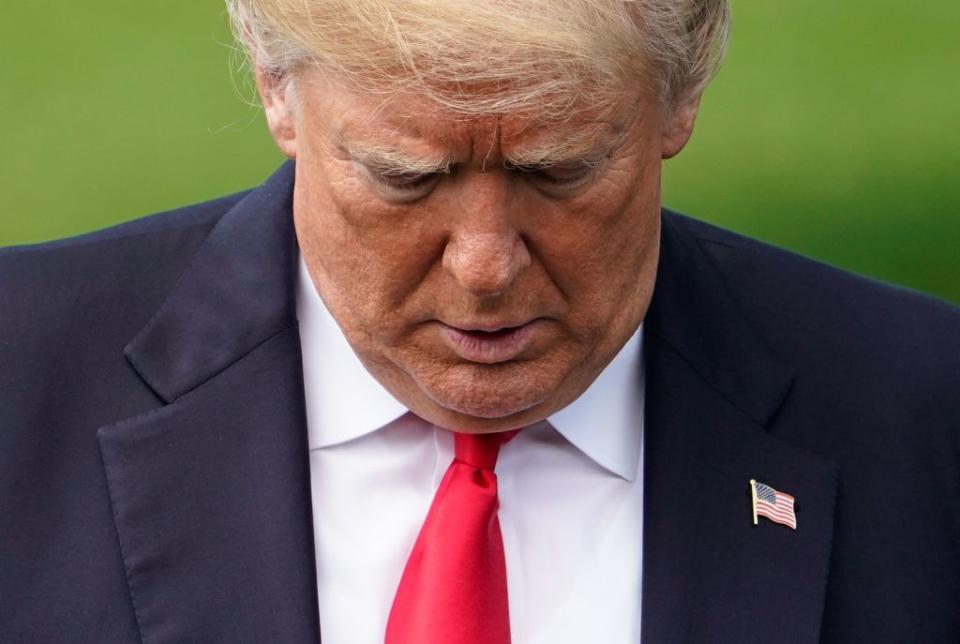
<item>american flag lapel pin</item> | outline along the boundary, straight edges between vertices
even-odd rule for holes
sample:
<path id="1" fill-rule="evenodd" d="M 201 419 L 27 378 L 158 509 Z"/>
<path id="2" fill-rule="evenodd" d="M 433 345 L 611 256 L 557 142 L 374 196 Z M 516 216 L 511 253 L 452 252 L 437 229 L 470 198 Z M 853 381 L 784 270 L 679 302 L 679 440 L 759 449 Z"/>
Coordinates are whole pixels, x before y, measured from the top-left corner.
<path id="1" fill-rule="evenodd" d="M 798 529 L 795 508 L 795 500 L 793 496 L 777 490 L 767 485 L 750 479 L 753 513 L 753 524 L 758 525 L 758 516 L 763 516 L 776 523 L 787 526 L 794 530 Z"/>

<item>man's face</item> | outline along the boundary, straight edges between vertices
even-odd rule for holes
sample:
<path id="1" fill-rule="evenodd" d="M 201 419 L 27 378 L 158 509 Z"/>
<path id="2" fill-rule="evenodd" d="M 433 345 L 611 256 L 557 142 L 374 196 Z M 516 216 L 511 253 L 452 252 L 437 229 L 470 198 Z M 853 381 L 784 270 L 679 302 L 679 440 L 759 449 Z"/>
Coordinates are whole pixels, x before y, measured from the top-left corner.
<path id="1" fill-rule="evenodd" d="M 629 96 L 613 114 L 581 113 L 571 121 L 546 125 L 520 115 L 459 120 L 410 95 L 390 99 L 360 95 L 321 81 L 316 73 L 305 72 L 296 82 L 297 101 L 286 101 L 287 93 L 264 96 L 271 128 L 282 150 L 297 160 L 293 214 L 300 248 L 318 291 L 367 369 L 408 408 L 436 425 L 463 431 L 492 431 L 526 426 L 564 407 L 582 393 L 639 326 L 650 300 L 659 256 L 660 159 L 673 153 L 658 110 L 640 96 Z"/>

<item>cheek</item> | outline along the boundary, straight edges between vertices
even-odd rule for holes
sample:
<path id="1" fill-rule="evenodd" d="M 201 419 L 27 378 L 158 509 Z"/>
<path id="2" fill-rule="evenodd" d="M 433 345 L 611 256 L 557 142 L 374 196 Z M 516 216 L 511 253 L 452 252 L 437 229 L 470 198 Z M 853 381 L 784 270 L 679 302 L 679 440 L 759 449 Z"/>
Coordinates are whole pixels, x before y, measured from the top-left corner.
<path id="1" fill-rule="evenodd" d="M 338 163 L 331 163 L 301 181 L 298 163 L 296 222 L 301 245 L 318 267 L 318 286 L 332 311 L 351 338 L 368 344 L 375 337 L 389 341 L 389 336 L 400 332 L 400 322 L 411 295 L 431 270 L 442 250 L 442 238 L 426 229 L 423 218 L 408 211 L 402 213 L 372 196 L 356 177 L 352 176 Z"/>
<path id="2" fill-rule="evenodd" d="M 552 225 L 537 236 L 541 258 L 549 275 L 570 302 L 571 324 L 580 327 L 584 333 L 604 333 L 611 320 L 626 311 L 636 313 L 637 307 L 643 307 L 648 299 L 656 269 L 656 258 L 659 241 L 659 216 L 660 212 L 659 165 L 626 175 L 612 173 L 560 215 L 548 218 Z"/>

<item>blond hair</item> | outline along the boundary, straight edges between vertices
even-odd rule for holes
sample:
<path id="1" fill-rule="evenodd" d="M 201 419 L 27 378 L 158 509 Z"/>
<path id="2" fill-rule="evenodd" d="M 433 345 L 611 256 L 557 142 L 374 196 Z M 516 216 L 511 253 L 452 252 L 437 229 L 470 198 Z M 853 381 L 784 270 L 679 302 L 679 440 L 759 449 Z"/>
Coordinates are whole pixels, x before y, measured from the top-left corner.
<path id="1" fill-rule="evenodd" d="M 731 19 L 727 0 L 226 0 L 234 31 L 253 64 L 276 78 L 287 78 L 300 67 L 310 65 L 326 69 L 362 91 L 390 93 L 413 92 L 454 113 L 473 116 L 496 113 L 529 112 L 544 118 L 562 118 L 576 108 L 601 109 L 617 104 L 631 87 L 641 84 L 666 106 L 676 106 L 700 94 L 722 58 Z"/>

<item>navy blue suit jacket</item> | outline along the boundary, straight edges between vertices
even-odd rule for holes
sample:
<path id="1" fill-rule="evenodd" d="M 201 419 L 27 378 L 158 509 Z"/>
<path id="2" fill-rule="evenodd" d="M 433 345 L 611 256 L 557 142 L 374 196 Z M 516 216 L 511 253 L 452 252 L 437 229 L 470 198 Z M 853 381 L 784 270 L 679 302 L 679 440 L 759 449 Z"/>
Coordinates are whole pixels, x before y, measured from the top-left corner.
<path id="1" fill-rule="evenodd" d="M 291 214 L 292 167 L 289 163 L 261 187 L 249 193 L 150 217 L 90 235 L 0 252 L 0 642 L 315 643 L 319 638 L 302 374 L 294 294 L 296 246 Z M 642 620 L 645 644 L 698 643 L 960 643 L 960 311 L 934 299 L 848 274 L 664 210 L 661 261 L 646 327 L 645 519 Z M 764 520 L 753 526 L 748 481 L 753 478 L 795 495 L 799 509 L 797 531 Z"/>

